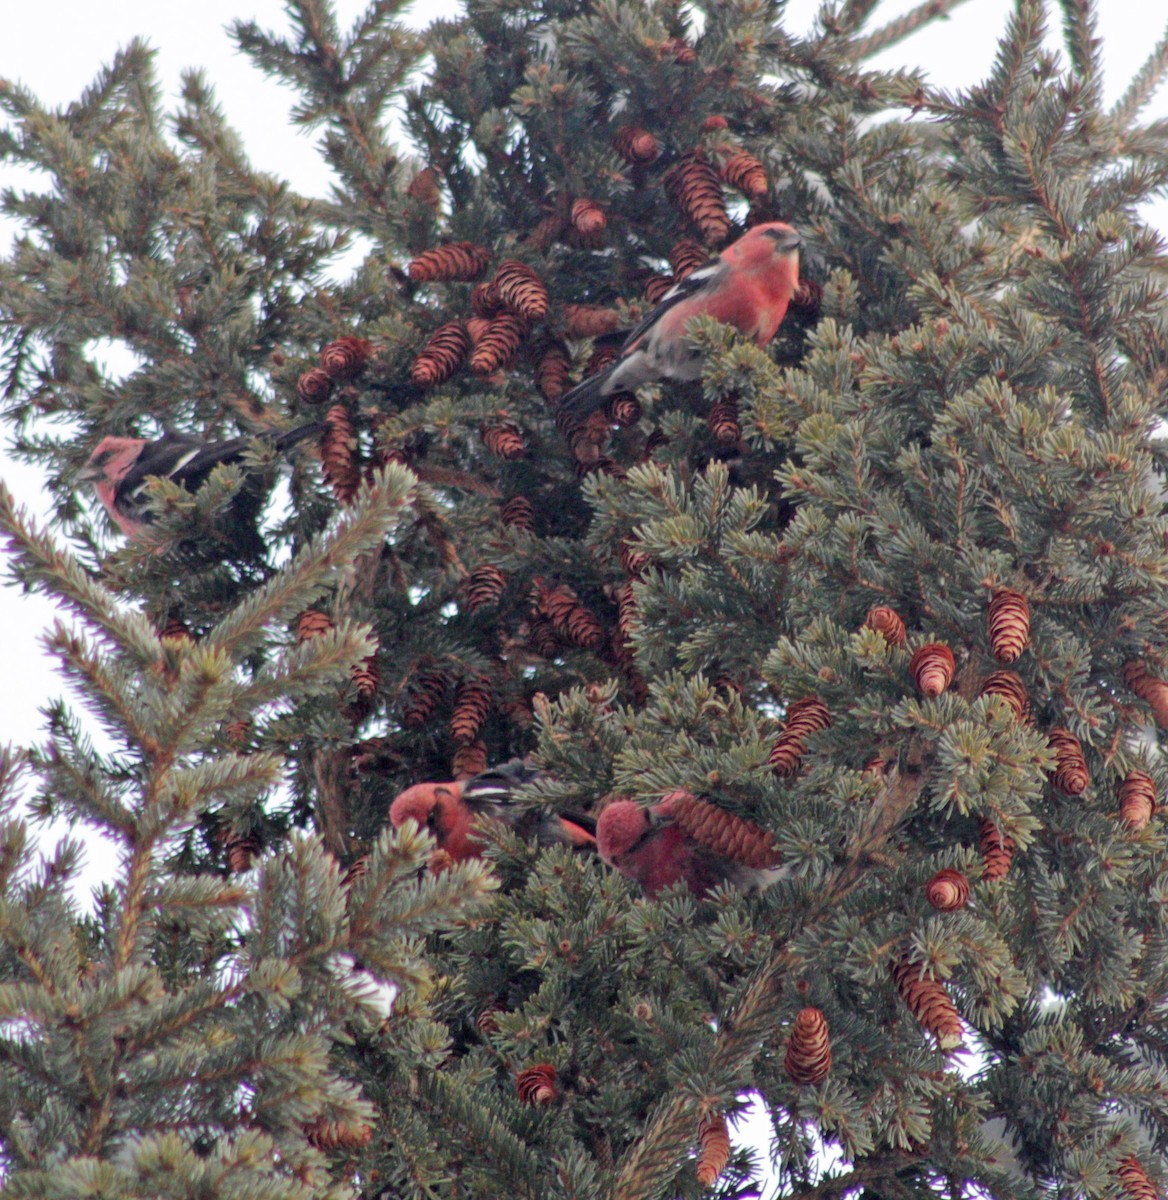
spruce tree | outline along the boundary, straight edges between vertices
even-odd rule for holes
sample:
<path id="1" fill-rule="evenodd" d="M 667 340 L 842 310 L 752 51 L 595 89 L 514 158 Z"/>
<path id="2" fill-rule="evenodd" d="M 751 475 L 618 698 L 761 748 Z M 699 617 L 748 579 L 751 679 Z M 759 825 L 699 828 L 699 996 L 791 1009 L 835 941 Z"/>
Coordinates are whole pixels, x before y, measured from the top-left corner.
<path id="1" fill-rule="evenodd" d="M 783 1195 L 810 1197 L 1156 1197 L 1168 1171 L 1168 940 L 1159 729 L 1168 727 L 1168 524 L 1162 515 L 1168 346 L 1161 241 L 1137 207 L 1168 185 L 1168 129 L 1141 116 L 1168 69 L 1168 39 L 1108 109 L 1090 0 L 1019 0 L 983 83 L 960 93 L 868 61 L 953 6 L 938 0 L 883 25 L 877 0 L 838 0 L 798 37 L 772 0 L 479 0 L 418 36 L 382 1 L 345 32 L 325 0 L 291 0 L 286 33 L 236 25 L 239 48 L 297 96 L 292 118 L 319 131 L 334 194 L 311 199 L 252 169 L 206 79 L 190 74 L 178 113 L 163 112 L 145 46 L 134 43 L 62 112 L 3 82 L 4 157 L 43 169 L 52 183 L 2 200 L 27 231 L 0 269 L 7 414 L 21 453 L 52 471 L 57 527 L 42 531 L 0 490 L 12 572 L 72 614 L 48 638 L 80 701 L 52 707 L 44 744 L 0 757 L 0 1125 L 5 1195 L 661 1198 L 754 1195 L 768 1169 Z M 648 896 L 593 855 L 537 846 L 499 822 L 482 827 L 483 860 L 441 862 L 425 829 L 386 826 L 396 793 L 526 755 L 542 769 L 521 803 L 558 812 L 687 793 L 711 838 L 750 833 L 786 870 L 770 888 Z M 789 220 L 807 239 L 801 286 L 776 339 L 762 350 L 706 317 L 690 330 L 706 359 L 701 382 L 641 388 L 580 421 L 558 403 L 670 286 L 756 223 Z M 157 480 L 147 535 L 125 541 L 74 481 L 103 435 L 155 437 L 169 429 L 209 439 L 254 435 L 254 449 L 195 493 Z M 293 452 L 264 527 L 266 555 L 236 555 L 224 528 L 234 497 L 278 466 L 264 435 L 320 420 L 317 455 Z M 70 894 L 77 846 L 37 853 L 27 821 L 48 814 L 103 832 L 122 854 L 91 915 Z M 754 1094 L 772 1124 L 772 1154 L 729 1146 L 726 1123 Z M 99 338 L 130 349 L 135 369 L 115 379 L 95 364 Z M 360 261 L 340 284 L 326 272 L 346 246 Z"/>

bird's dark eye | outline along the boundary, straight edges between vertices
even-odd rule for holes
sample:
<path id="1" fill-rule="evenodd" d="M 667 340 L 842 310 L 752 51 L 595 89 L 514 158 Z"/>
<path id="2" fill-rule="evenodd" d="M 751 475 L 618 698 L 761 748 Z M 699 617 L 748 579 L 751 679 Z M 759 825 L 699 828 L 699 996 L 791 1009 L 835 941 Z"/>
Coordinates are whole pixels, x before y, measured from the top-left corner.
<path id="1" fill-rule="evenodd" d="M 429 812 L 426 819 L 426 827 L 430 829 L 434 829 L 438 822 L 438 812 L 436 808 L 432 808 Z"/>

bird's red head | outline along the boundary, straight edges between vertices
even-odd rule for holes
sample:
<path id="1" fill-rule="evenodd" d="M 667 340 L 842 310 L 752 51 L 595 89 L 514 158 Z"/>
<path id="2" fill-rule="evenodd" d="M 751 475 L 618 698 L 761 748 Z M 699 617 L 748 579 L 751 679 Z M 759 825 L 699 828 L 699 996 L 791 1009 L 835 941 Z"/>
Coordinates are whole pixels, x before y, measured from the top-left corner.
<path id="1" fill-rule="evenodd" d="M 140 525 L 120 511 L 116 503 L 116 495 L 118 486 L 141 456 L 142 450 L 147 443 L 145 439 L 111 436 L 106 436 L 100 441 L 79 473 L 79 481 L 92 482 L 99 499 L 111 517 L 127 536 L 135 536 L 140 530 Z"/>
<path id="2" fill-rule="evenodd" d="M 597 818 L 596 834 L 597 849 L 602 859 L 610 865 L 617 865 L 618 860 L 636 846 L 650 829 L 651 820 L 647 809 L 634 801 L 621 800 L 610 803 Z"/>
<path id="3" fill-rule="evenodd" d="M 435 839 L 438 848 L 445 851 L 454 862 L 479 856 L 481 845 L 471 837 L 472 812 L 461 800 L 461 784 L 454 782 L 417 784 L 406 789 L 395 798 L 390 807 L 390 820 L 394 827 L 399 827 L 408 819 L 413 819 L 420 827 L 429 831 Z"/>

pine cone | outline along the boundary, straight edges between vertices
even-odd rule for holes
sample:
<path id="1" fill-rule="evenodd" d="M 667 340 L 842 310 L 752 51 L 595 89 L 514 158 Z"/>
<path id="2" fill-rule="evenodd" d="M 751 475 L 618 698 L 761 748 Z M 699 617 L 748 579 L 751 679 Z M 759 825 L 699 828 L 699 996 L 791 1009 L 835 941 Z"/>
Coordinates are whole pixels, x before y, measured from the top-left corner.
<path id="1" fill-rule="evenodd" d="M 520 1101 L 526 1104 L 539 1106 L 553 1104 L 559 1097 L 558 1081 L 556 1069 L 547 1063 L 534 1065 L 525 1069 L 518 1074 L 516 1081 L 516 1089 Z"/>
<path id="2" fill-rule="evenodd" d="M 1007 589 L 1001 589 L 994 592 L 988 610 L 988 630 L 991 650 L 996 660 L 1006 665 L 1017 660 L 1025 648 L 1029 638 L 1030 624 L 1030 611 L 1028 599 L 1019 592 Z"/>
<path id="3" fill-rule="evenodd" d="M 373 1135 L 372 1127 L 367 1124 L 353 1124 L 347 1121 L 329 1120 L 320 1115 L 313 1121 L 303 1126 L 305 1138 L 312 1145 L 321 1151 L 356 1150 L 368 1145 Z"/>
<path id="4" fill-rule="evenodd" d="M 773 835 L 752 822 L 722 809 L 716 805 L 683 792 L 675 792 L 669 796 L 675 821 L 691 838 L 722 856 L 747 867 L 761 869 L 776 867 L 781 861 L 781 855 L 774 845 Z"/>
<path id="5" fill-rule="evenodd" d="M 980 689 L 980 696 L 995 695 L 1003 698 L 1014 712 L 1018 721 L 1025 722 L 1029 715 L 1029 701 L 1025 686 L 1021 678 L 1013 671 L 999 670 L 990 674 L 983 682 Z"/>
<path id="6" fill-rule="evenodd" d="M 441 198 L 438 175 L 432 168 L 427 166 L 419 171 L 411 180 L 405 189 L 408 197 L 429 208 L 436 209 L 440 206 Z"/>
<path id="7" fill-rule="evenodd" d="M 573 590 L 564 583 L 550 587 L 538 580 L 535 586 L 534 601 L 537 611 L 546 616 L 557 633 L 567 641 L 586 650 L 597 651 L 604 646 L 606 639 L 605 629 L 596 616 L 583 606 Z"/>
<path id="8" fill-rule="evenodd" d="M 720 167 L 720 177 L 729 185 L 742 193 L 750 200 L 764 199 L 770 189 L 765 169 L 757 158 L 744 149 L 736 149 L 723 160 Z"/>
<path id="9" fill-rule="evenodd" d="M 530 322 L 536 322 L 547 314 L 550 302 L 547 288 L 535 271 L 526 264 L 516 260 L 505 260 L 499 267 L 495 276 L 494 283 L 504 301 L 512 311 Z"/>
<path id="10" fill-rule="evenodd" d="M 952 868 L 946 868 L 937 872 L 925 885 L 926 898 L 931 906 L 943 912 L 955 911 L 965 906 L 968 901 L 970 890 L 969 882 L 961 872 Z"/>
<path id="11" fill-rule="evenodd" d="M 891 647 L 903 647 L 907 640 L 907 633 L 904 621 L 894 608 L 886 606 L 876 606 L 870 609 L 864 622 L 865 626 L 881 634 Z"/>
<path id="12" fill-rule="evenodd" d="M 259 831 L 254 829 L 246 832 L 240 832 L 230 829 L 223 832 L 221 839 L 225 851 L 226 865 L 231 873 L 242 874 L 250 870 L 255 858 L 263 850 L 263 840 Z"/>
<path id="13" fill-rule="evenodd" d="M 708 163 L 693 154 L 684 157 L 666 173 L 664 181 L 667 196 L 671 204 L 698 226 L 707 244 L 717 244 L 725 240 L 731 229 L 719 178 Z"/>
<path id="14" fill-rule="evenodd" d="M 500 520 L 504 525 L 528 532 L 534 530 L 535 520 L 535 507 L 526 496 L 516 495 L 509 498 L 500 508 Z"/>
<path id="15" fill-rule="evenodd" d="M 484 676 L 466 676 L 455 685 L 454 706 L 450 722 L 450 729 L 455 743 L 466 747 L 474 742 L 490 710 L 493 691 L 490 681 Z"/>
<path id="16" fill-rule="evenodd" d="M 473 373 L 480 376 L 486 376 L 506 367 L 512 360 L 527 331 L 526 325 L 521 318 L 506 311 L 490 321 L 482 332 L 482 337 L 476 340 L 470 359 L 470 366 Z M 471 319 L 466 325 L 474 341 Z"/>
<path id="17" fill-rule="evenodd" d="M 443 324 L 432 333 L 410 368 L 410 379 L 418 387 L 427 388 L 444 382 L 453 376 L 464 361 L 471 346 L 470 336 L 464 323 L 455 321 Z"/>
<path id="18" fill-rule="evenodd" d="M 535 371 L 535 381 L 542 396 L 550 405 L 556 405 L 567 389 L 571 362 L 570 356 L 565 346 L 559 341 L 548 342 L 539 356 Z"/>
<path id="19" fill-rule="evenodd" d="M 662 59 L 670 58 L 679 65 L 691 65 L 697 61 L 697 54 L 695 49 L 682 38 L 674 37 L 658 43 L 657 48 L 658 57 Z"/>
<path id="20" fill-rule="evenodd" d="M 1124 664 L 1123 673 L 1124 679 L 1135 694 L 1146 702 L 1151 709 L 1156 722 L 1161 728 L 1168 729 L 1168 683 L 1149 673 L 1146 664 L 1140 660 L 1131 660 Z"/>
<path id="21" fill-rule="evenodd" d="M 223 728 L 224 735 L 229 745 L 236 749 L 240 749 L 246 746 L 250 739 L 252 727 L 251 721 L 247 719 L 237 719 L 226 723 Z"/>
<path id="22" fill-rule="evenodd" d="M 571 431 L 566 434 L 574 457 L 581 462 L 596 462 L 600 456 L 600 447 L 609 439 L 610 429 L 607 415 L 602 408 L 589 413 L 582 421 L 565 413 L 565 423 Z"/>
<path id="23" fill-rule="evenodd" d="M 725 116 L 718 114 L 712 114 L 704 118 L 701 127 L 702 131 L 708 133 L 725 130 L 729 128 L 729 122 Z"/>
<path id="24" fill-rule="evenodd" d="M 725 1116 L 719 1115 L 712 1115 L 703 1119 L 699 1124 L 699 1137 L 700 1149 L 696 1169 L 697 1181 L 704 1187 L 711 1187 L 723 1172 L 731 1156 L 731 1145 Z"/>
<path id="25" fill-rule="evenodd" d="M 736 398 L 728 397 L 715 402 L 708 412 L 707 421 L 713 435 L 718 442 L 724 445 L 731 445 L 737 443 L 742 435 L 738 417 L 738 404 Z"/>
<path id="26" fill-rule="evenodd" d="M 926 698 L 936 697 L 946 691 L 952 682 L 955 671 L 955 662 L 953 654 L 949 647 L 942 643 L 929 643 L 922 646 L 913 654 L 908 670 L 918 689 Z"/>
<path id="27" fill-rule="evenodd" d="M 622 427 L 631 427 L 640 421 L 642 414 L 642 407 L 634 394 L 626 392 L 619 392 L 607 397 L 604 410 L 606 422 Z"/>
<path id="28" fill-rule="evenodd" d="M 790 704 L 783 729 L 776 740 L 767 761 L 776 774 L 785 777 L 793 776 L 799 770 L 799 762 L 806 750 L 807 740 L 812 734 L 830 727 L 832 722 L 830 713 L 826 705 L 816 697 L 806 697 Z"/>
<path id="29" fill-rule="evenodd" d="M 631 578 L 638 579 L 651 565 L 652 561 L 649 555 L 638 549 L 626 538 L 621 541 L 618 553 L 620 563 L 622 567 Z"/>
<path id="30" fill-rule="evenodd" d="M 804 279 L 799 282 L 790 300 L 790 308 L 796 311 L 803 312 L 813 316 L 818 313 L 822 302 L 823 288 L 819 283 L 811 280 Z"/>
<path id="31" fill-rule="evenodd" d="M 1056 787 L 1067 795 L 1076 796 L 1081 794 L 1090 783 L 1089 773 L 1079 740 L 1066 729 L 1059 728 L 1048 732 L 1048 742 L 1055 755 L 1055 768 L 1053 774 L 1053 780 Z"/>
<path id="32" fill-rule="evenodd" d="M 618 129 L 613 138 L 613 144 L 618 153 L 632 164 L 644 164 L 654 161 L 661 153 L 660 143 L 650 132 L 637 126 L 625 125 Z"/>
<path id="33" fill-rule="evenodd" d="M 619 356 L 619 349 L 611 345 L 596 345 L 593 349 L 585 366 L 584 373 L 585 378 L 589 377 L 602 371 L 616 361 Z"/>
<path id="34" fill-rule="evenodd" d="M 297 621 L 297 641 L 299 645 L 313 638 L 324 635 L 335 627 L 331 617 L 326 613 L 313 609 L 308 609 L 300 614 Z"/>
<path id="35" fill-rule="evenodd" d="M 656 305 L 674 285 L 676 281 L 673 277 L 654 273 L 649 275 L 642 289 L 642 296 L 652 305 Z"/>
<path id="36" fill-rule="evenodd" d="M 158 635 L 160 640 L 174 640 L 188 643 L 192 643 L 196 640 L 185 622 L 179 616 L 175 615 L 170 617 Z"/>
<path id="37" fill-rule="evenodd" d="M 494 281 L 485 281 L 476 284 L 472 289 L 470 295 L 471 310 L 475 316 L 488 319 L 495 317 L 505 309 L 506 305 Z"/>
<path id="38" fill-rule="evenodd" d="M 463 584 L 463 592 L 469 611 L 473 612 L 497 602 L 506 589 L 506 577 L 497 565 L 490 563 L 484 563 L 471 572 Z"/>
<path id="39" fill-rule="evenodd" d="M 1154 779 L 1144 771 L 1136 769 L 1130 769 L 1119 788 L 1120 818 L 1132 831 L 1138 831 L 1146 827 L 1154 814 L 1157 806 L 1157 792 Z"/>
<path id="40" fill-rule="evenodd" d="M 677 281 L 685 278 L 695 270 L 703 266 L 710 261 L 710 254 L 706 247 L 694 239 L 686 237 L 675 243 L 669 253 L 669 259 L 674 271 L 673 280 Z"/>
<path id="41" fill-rule="evenodd" d="M 461 781 L 475 776 L 486 770 L 487 764 L 487 754 L 485 745 L 480 741 L 475 741 L 469 745 L 461 746 L 455 752 L 452 762 L 452 773 L 456 781 Z"/>
<path id="42" fill-rule="evenodd" d="M 301 374 L 298 379 L 296 388 L 298 399 L 307 404 L 316 405 L 326 403 L 331 393 L 334 381 L 327 371 L 319 367 L 313 367 Z"/>
<path id="43" fill-rule="evenodd" d="M 617 628 L 622 646 L 626 649 L 631 646 L 633 632 L 637 617 L 637 606 L 634 592 L 631 584 L 627 583 L 620 586 L 617 592 L 617 601 L 618 611 Z"/>
<path id="44" fill-rule="evenodd" d="M 411 680 L 407 699 L 403 707 L 402 720 L 407 729 L 418 729 L 428 724 L 446 695 L 447 673 L 432 664 L 421 664 L 417 668 Z"/>
<path id="45" fill-rule="evenodd" d="M 941 981 L 921 976 L 919 964 L 911 962 L 906 956 L 889 965 L 895 984 L 902 999 L 922 1028 L 936 1038 L 939 1046 L 944 1051 L 955 1049 L 962 1042 L 962 1028 L 958 1013 Z"/>
<path id="46" fill-rule="evenodd" d="M 408 265 L 407 274 L 411 280 L 418 283 L 444 280 L 457 281 L 467 281 L 475 279 L 486 267 L 491 257 L 489 250 L 466 241 L 451 243 L 425 251 Z"/>
<path id="47" fill-rule="evenodd" d="M 353 336 L 345 336 L 326 344 L 320 354 L 321 366 L 331 378 L 343 381 L 351 379 L 360 374 L 373 351 L 372 342 Z"/>
<path id="48" fill-rule="evenodd" d="M 527 641 L 534 653 L 546 659 L 554 659 L 559 651 L 559 643 L 551 623 L 547 618 L 534 613 L 528 620 Z"/>
<path id="49" fill-rule="evenodd" d="M 356 454 L 357 442 L 347 410 L 344 405 L 338 404 L 331 407 L 325 417 L 328 427 L 321 437 L 319 451 L 324 478 L 332 487 L 334 495 L 341 503 L 349 503 L 357 493 L 361 482 L 361 466 Z"/>
<path id="50" fill-rule="evenodd" d="M 475 1026 L 479 1033 L 485 1037 L 498 1031 L 498 1014 L 505 1011 L 501 1003 L 491 1002 L 482 1009 L 475 1020 Z"/>
<path id="51" fill-rule="evenodd" d="M 607 219 L 604 212 L 596 202 L 588 199 L 581 198 L 576 200 L 571 206 L 570 215 L 571 224 L 576 231 L 585 237 L 592 238 L 596 237 L 606 229 Z"/>
<path id="52" fill-rule="evenodd" d="M 982 817 L 980 821 L 980 833 L 979 846 L 983 861 L 982 880 L 995 881 L 1003 878 L 1008 874 L 1015 850 L 1015 845 L 1011 837 L 1001 830 L 991 817 Z"/>
<path id="53" fill-rule="evenodd" d="M 563 309 L 565 328 L 568 337 L 575 339 L 591 338 L 614 332 L 620 327 L 621 321 L 619 312 L 614 308 L 579 304 L 566 304 Z"/>
<path id="54" fill-rule="evenodd" d="M 1132 1200 L 1161 1200 L 1162 1194 L 1157 1188 L 1136 1156 L 1128 1156 L 1120 1162 L 1114 1173 L 1120 1180 L 1123 1193 Z"/>
<path id="55" fill-rule="evenodd" d="M 521 431 L 513 422 L 501 421 L 483 429 L 484 444 L 493 454 L 505 460 L 512 461 L 523 457 L 525 449 Z"/>
<path id="56" fill-rule="evenodd" d="M 360 663 L 353 664 L 350 670 L 350 677 L 355 689 L 358 702 L 363 705 L 368 705 L 376 695 L 380 684 L 380 673 L 376 654 L 364 658 Z"/>
<path id="57" fill-rule="evenodd" d="M 808 1006 L 801 1009 L 796 1016 L 791 1029 L 784 1058 L 784 1068 L 791 1081 L 801 1086 L 816 1084 L 825 1078 L 830 1072 L 832 1061 L 828 1027 L 823 1013 L 817 1008 Z"/>

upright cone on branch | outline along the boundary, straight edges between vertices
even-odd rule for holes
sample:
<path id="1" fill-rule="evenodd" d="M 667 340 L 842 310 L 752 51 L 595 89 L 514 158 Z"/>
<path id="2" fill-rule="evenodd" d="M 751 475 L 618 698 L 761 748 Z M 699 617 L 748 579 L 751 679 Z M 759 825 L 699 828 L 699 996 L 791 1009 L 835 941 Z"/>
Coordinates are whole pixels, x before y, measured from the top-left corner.
<path id="1" fill-rule="evenodd" d="M 1127 827 L 1134 831 L 1139 831 L 1147 826 L 1154 814 L 1157 806 L 1157 791 L 1155 782 L 1151 775 L 1141 770 L 1133 768 L 1127 772 L 1119 788 L 1120 818 Z"/>
<path id="2" fill-rule="evenodd" d="M 1008 589 L 1001 589 L 994 592 L 988 610 L 988 629 L 991 651 L 998 662 L 1005 664 L 1013 663 L 1020 657 L 1028 642 L 1030 629 L 1030 609 L 1028 600 L 1022 593 Z"/>
<path id="3" fill-rule="evenodd" d="M 535 322 L 543 318 L 548 312 L 550 301 L 546 286 L 534 270 L 524 263 L 516 260 L 506 260 L 499 266 L 493 282 L 499 294 L 510 309 L 527 321 Z"/>
<path id="4" fill-rule="evenodd" d="M 1055 765 L 1052 777 L 1056 787 L 1067 795 L 1076 796 L 1082 793 L 1090 783 L 1089 773 L 1079 740 L 1068 729 L 1056 728 L 1048 733 L 1048 742 L 1055 755 Z"/>
<path id="5" fill-rule="evenodd" d="M 491 257 L 489 251 L 470 242 L 463 241 L 448 244 L 427 250 L 411 261 L 407 268 L 408 277 L 415 282 L 448 281 L 469 281 L 475 279 L 486 267 Z"/>
<path id="6" fill-rule="evenodd" d="M 730 233 L 730 223 L 719 178 L 710 165 L 702 158 L 693 153 L 685 156 L 665 174 L 664 182 L 667 196 L 671 204 L 698 226 L 706 243 L 714 246 L 724 241 Z"/>
<path id="7" fill-rule="evenodd" d="M 826 705 L 816 697 L 806 697 L 790 704 L 783 729 L 776 740 L 767 761 L 777 775 L 788 777 L 796 774 L 801 759 L 806 750 L 807 739 L 813 734 L 831 726 L 831 715 Z"/>
<path id="8" fill-rule="evenodd" d="M 731 1144 L 726 1120 L 724 1114 L 706 1116 L 699 1124 L 699 1155 L 696 1168 L 697 1181 L 704 1187 L 711 1187 L 721 1175 L 729 1161 L 731 1153 Z"/>
<path id="9" fill-rule="evenodd" d="M 342 503 L 349 503 L 357 493 L 361 482 L 361 468 L 357 453 L 357 442 L 347 408 L 341 404 L 331 406 L 326 415 L 327 428 L 320 441 L 319 451 L 323 475 L 332 488 L 335 496 Z"/>
<path id="10" fill-rule="evenodd" d="M 888 606 L 875 606 L 869 610 L 864 623 L 866 627 L 880 633 L 889 645 L 895 647 L 903 647 L 907 640 L 907 631 L 904 621 L 896 610 Z"/>
<path id="11" fill-rule="evenodd" d="M 979 846 L 983 863 L 982 880 L 993 881 L 1005 878 L 1009 871 L 1015 850 L 1015 844 L 1008 834 L 1004 833 L 992 818 L 986 816 L 981 818 L 979 828 Z"/>
<path id="12" fill-rule="evenodd" d="M 424 388 L 440 384 L 453 376 L 465 360 L 471 346 L 471 339 L 466 327 L 462 322 L 453 321 L 439 326 L 429 337 L 410 368 L 410 379 L 418 386 Z"/>
<path id="13" fill-rule="evenodd" d="M 922 978 L 920 965 L 909 960 L 906 955 L 889 965 L 895 984 L 902 999 L 922 1028 L 936 1038 L 939 1047 L 944 1051 L 953 1050 L 962 1043 L 962 1028 L 959 1015 L 942 982 L 926 976 Z"/>
<path id="14" fill-rule="evenodd" d="M 830 1073 L 832 1058 L 828 1027 L 823 1013 L 817 1008 L 808 1006 L 801 1009 L 795 1018 L 788 1039 L 784 1060 L 784 1068 L 789 1078 L 799 1086 L 812 1085 L 821 1081 Z"/>
<path id="15" fill-rule="evenodd" d="M 947 690 L 953 680 L 955 672 L 955 660 L 951 649 L 943 643 L 928 643 L 918 648 L 913 655 L 908 667 L 909 673 L 921 694 L 928 698 L 933 698 L 940 695 Z"/>

